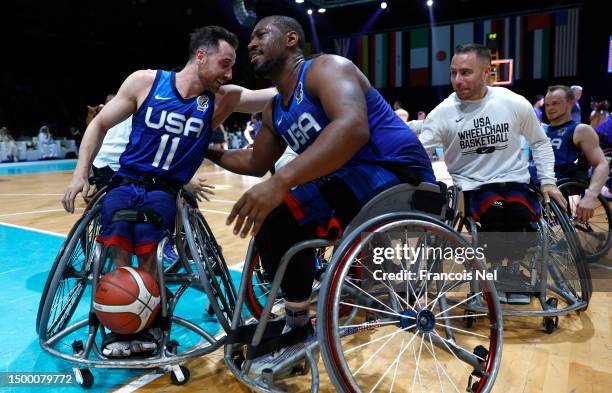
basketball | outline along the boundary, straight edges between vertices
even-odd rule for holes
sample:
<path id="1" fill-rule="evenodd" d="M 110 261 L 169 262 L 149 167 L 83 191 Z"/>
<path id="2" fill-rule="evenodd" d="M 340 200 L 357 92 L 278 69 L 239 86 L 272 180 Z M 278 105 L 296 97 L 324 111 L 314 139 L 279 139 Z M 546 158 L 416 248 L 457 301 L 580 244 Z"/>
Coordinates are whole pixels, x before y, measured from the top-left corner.
<path id="1" fill-rule="evenodd" d="M 159 311 L 160 305 L 160 292 L 158 284 L 150 274 L 141 269 L 130 267 L 121 267 L 103 276 L 97 285 L 95 291 L 93 306 L 95 314 L 103 325 L 115 333 L 124 334 L 136 333 L 150 326 Z"/>

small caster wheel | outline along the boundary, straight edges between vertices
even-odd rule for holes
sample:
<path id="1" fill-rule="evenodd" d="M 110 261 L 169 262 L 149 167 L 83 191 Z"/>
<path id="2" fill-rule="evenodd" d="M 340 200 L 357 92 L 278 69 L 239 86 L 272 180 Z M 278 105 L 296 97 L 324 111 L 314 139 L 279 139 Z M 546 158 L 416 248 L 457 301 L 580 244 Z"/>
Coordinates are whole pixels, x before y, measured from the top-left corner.
<path id="1" fill-rule="evenodd" d="M 242 366 L 245 360 L 245 357 L 243 353 L 241 352 L 234 352 L 232 355 L 232 360 L 234 364 L 238 369 L 242 369 Z"/>
<path id="2" fill-rule="evenodd" d="M 79 354 L 80 353 L 84 350 L 84 346 L 82 341 L 80 340 L 75 340 L 72 344 L 72 348 L 75 354 Z"/>
<path id="3" fill-rule="evenodd" d="M 482 374 L 478 371 L 474 370 L 470 375 L 468 379 L 468 383 L 466 388 L 466 392 L 471 393 L 472 393 L 476 392 L 481 381 Z"/>
<path id="4" fill-rule="evenodd" d="M 187 367 L 180 365 L 182 366 L 174 366 L 172 367 L 171 378 L 172 384 L 177 385 L 182 385 L 186 384 L 189 380 L 190 376 L 190 373 Z"/>
<path id="5" fill-rule="evenodd" d="M 558 304 L 558 299 L 555 297 L 551 297 L 546 300 L 546 304 L 551 307 L 551 308 L 556 309 Z"/>
<path id="6" fill-rule="evenodd" d="M 487 360 L 489 352 L 488 351 L 484 346 L 480 345 L 479 345 L 474 348 L 473 353 L 475 355 L 479 358 L 478 361 L 480 362 L 484 362 Z"/>
<path id="7" fill-rule="evenodd" d="M 466 311 L 464 315 L 465 315 L 465 319 L 466 327 L 468 328 L 472 328 L 474 325 L 476 321 L 476 318 L 472 316 L 473 313 L 469 311 Z"/>
<path id="8" fill-rule="evenodd" d="M 546 333 L 551 334 L 557 329 L 558 325 L 558 317 L 545 317 L 543 321 L 543 323 Z"/>
<path id="9" fill-rule="evenodd" d="M 179 344 L 178 341 L 174 340 L 170 340 L 167 344 L 167 350 L 174 355 L 178 354 L 177 353 Z"/>
<path id="10" fill-rule="evenodd" d="M 92 373 L 89 369 L 85 368 L 80 368 L 78 369 L 72 369 L 74 370 L 75 378 L 78 384 L 84 389 L 90 389 L 93 385 L 94 381 L 94 377 Z"/>

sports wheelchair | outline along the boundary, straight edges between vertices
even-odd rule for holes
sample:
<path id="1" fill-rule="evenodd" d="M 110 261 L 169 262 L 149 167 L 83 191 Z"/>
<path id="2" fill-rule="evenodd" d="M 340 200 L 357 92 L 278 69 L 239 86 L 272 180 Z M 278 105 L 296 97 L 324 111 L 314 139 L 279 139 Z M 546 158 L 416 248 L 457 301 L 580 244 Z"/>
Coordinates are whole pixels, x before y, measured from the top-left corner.
<path id="1" fill-rule="evenodd" d="M 189 380 L 189 370 L 181 364 L 187 360 L 212 352 L 223 345 L 236 304 L 236 291 L 221 251 L 206 221 L 198 209 L 195 199 L 186 192 L 180 191 L 177 197 L 177 214 L 174 234 L 161 240 L 157 247 L 158 282 L 160 289 L 160 322 L 162 334 L 158 350 L 147 356 L 117 359 L 105 357 L 100 348 L 101 342 L 108 333 L 107 329 L 99 322 L 92 309 L 93 293 L 99 279 L 114 268 L 108 250 L 94 240 L 98 234 L 101 205 L 106 189 L 101 189 L 90 201 L 84 213 L 74 225 L 56 257 L 44 288 L 37 315 L 37 331 L 41 347 L 49 353 L 73 364 L 72 369 L 76 380 L 84 389 L 93 386 L 94 378 L 90 368 L 124 368 L 133 369 L 156 368 L 171 372 L 171 381 L 180 386 Z M 172 237 L 180 258 L 175 262 L 164 261 L 163 249 Z M 188 304 L 198 303 L 199 307 L 208 301 L 208 313 L 195 312 L 203 317 L 189 320 L 179 316 L 190 312 L 193 317 L 194 311 Z M 200 301 L 178 302 L 185 293 L 195 296 L 207 295 Z M 211 315 L 221 325 L 223 332 L 218 332 L 218 325 L 209 323 Z"/>
<path id="2" fill-rule="evenodd" d="M 586 311 L 592 291 L 592 284 L 589 270 L 576 233 L 566 213 L 553 201 L 543 205 L 541 193 L 531 188 L 532 196 L 540 200 L 542 215 L 537 221 L 530 223 L 533 231 L 530 235 L 537 239 L 537 244 L 531 244 L 525 248 L 525 253 L 517 259 L 508 260 L 505 266 L 501 263 L 487 263 L 487 269 L 503 272 L 495 283 L 499 291 L 507 287 L 509 292 L 530 293 L 538 301 L 532 301 L 527 305 L 502 304 L 503 316 L 525 316 L 542 317 L 544 330 L 550 334 L 559 326 L 559 316 L 566 315 L 573 311 Z M 455 185 L 447 189 L 448 211 L 446 223 L 460 232 L 466 231 L 471 237 L 474 248 L 481 244 L 480 224 L 467 214 L 469 210 L 469 202 Z M 466 326 L 471 327 L 486 307 L 478 297 L 463 306 L 466 318 Z M 475 293 L 479 291 L 479 283 L 473 282 L 471 292 Z"/>
<path id="3" fill-rule="evenodd" d="M 608 202 L 605 197 L 599 194 L 597 199 L 597 203 L 594 210 L 594 216 L 587 222 L 581 222 L 576 219 L 577 205 L 584 195 L 589 186 L 588 182 L 572 179 L 560 179 L 557 184 L 568 203 L 567 214 L 570 222 L 576 231 L 579 242 L 587 261 L 592 262 L 596 261 L 607 255 L 612 245 L 612 210 Z"/>
<path id="4" fill-rule="evenodd" d="M 407 386 L 433 392 L 466 390 L 470 392 L 490 392 L 500 367 L 503 336 L 502 312 L 493 281 L 487 279 L 484 261 L 475 255 L 458 258 L 452 251 L 471 249 L 471 245 L 441 220 L 446 208 L 427 213 L 421 212 L 421 201 L 440 191 L 439 185 L 423 184 L 416 187 L 402 184 L 382 192 L 363 207 L 338 240 L 313 239 L 296 244 L 284 255 L 271 282 L 257 272 L 258 258 L 252 241 L 247 255 L 236 306 L 239 310 L 259 294 L 265 293 L 266 301 L 258 300 L 258 321 L 245 325 L 238 313 L 234 313 L 224 355 L 226 365 L 239 380 L 253 390 L 261 392 L 280 392 L 279 380 L 311 373 L 311 393 L 319 390 L 318 354 L 320 350 L 326 369 L 337 391 L 348 392 L 383 390 L 406 390 Z M 309 248 L 314 249 L 319 262 L 318 278 L 314 285 L 312 308 L 316 308 L 316 319 L 310 319 L 316 327 L 316 336 L 296 332 L 297 341 L 294 345 L 283 339 L 296 331 L 282 334 L 284 322 L 282 300 L 278 294 L 284 273 L 294 254 Z M 461 324 L 465 318 L 462 309 L 470 299 L 484 298 L 479 321 L 468 330 Z M 280 344 L 286 350 L 267 367 L 255 372 L 251 371 L 255 359 L 278 348 Z M 452 250 L 449 254 L 416 252 L 382 256 L 379 250 L 429 249 Z M 486 278 L 478 279 L 479 291 L 472 294 L 472 281 L 465 272 L 478 272 Z M 256 288 L 265 285 L 264 292 Z"/>

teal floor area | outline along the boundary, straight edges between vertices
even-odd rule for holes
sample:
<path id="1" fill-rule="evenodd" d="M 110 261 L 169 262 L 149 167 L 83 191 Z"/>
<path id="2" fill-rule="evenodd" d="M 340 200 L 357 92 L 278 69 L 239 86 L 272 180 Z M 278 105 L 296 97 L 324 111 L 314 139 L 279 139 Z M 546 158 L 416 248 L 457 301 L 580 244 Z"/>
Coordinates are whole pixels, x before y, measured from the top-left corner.
<path id="1" fill-rule="evenodd" d="M 67 160 L 59 160 L 37 161 L 28 162 L 8 163 L 0 164 L 0 176 L 8 176 L 30 174 L 51 172 L 64 171 L 73 171 L 76 167 L 77 159 L 69 159 Z"/>
<path id="2" fill-rule="evenodd" d="M 67 362 L 52 356 L 41 349 L 36 332 L 35 321 L 42 291 L 53 261 L 65 238 L 0 224 L 0 286 L 3 295 L 0 304 L 0 371 L 15 373 L 22 372 L 71 372 L 71 367 Z M 205 312 L 208 308 L 208 301 L 204 294 L 196 290 L 188 289 L 177 306 L 175 314 L 198 324 L 212 334 L 222 331 L 216 320 Z M 118 387 L 133 378 L 143 374 L 142 370 L 93 369 L 95 381 L 91 392 L 105 392 Z M 0 392 L 13 391 L 17 392 L 38 391 L 50 392 L 71 391 L 78 392 L 83 390 L 77 385 L 72 386 L 18 387 L 0 386 Z M 181 350 L 198 343 L 199 339 L 192 333 L 173 328 L 172 338 L 179 341 Z M 76 317 L 87 315 L 91 293 L 88 287 L 75 313 Z M 85 341 L 85 330 L 79 330 L 58 344 L 70 353 L 70 345 L 75 338 Z M 236 286 L 239 286 L 240 272 L 232 272 L 232 278 Z"/>

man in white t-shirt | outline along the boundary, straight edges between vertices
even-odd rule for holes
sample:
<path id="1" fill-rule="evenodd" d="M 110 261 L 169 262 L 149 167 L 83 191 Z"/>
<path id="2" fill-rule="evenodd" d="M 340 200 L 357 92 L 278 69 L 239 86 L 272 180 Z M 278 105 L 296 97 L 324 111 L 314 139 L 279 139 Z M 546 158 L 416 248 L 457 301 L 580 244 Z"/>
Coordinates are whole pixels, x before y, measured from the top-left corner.
<path id="1" fill-rule="evenodd" d="M 96 185 L 100 187 L 108 183 L 110 179 L 119 169 L 119 158 L 125 149 L 128 142 L 131 131 L 132 118 L 131 116 L 108 130 L 105 136 L 101 147 L 92 164 L 92 169 Z M 88 126 L 95 116 L 105 105 L 98 105 L 97 107 L 88 107 L 88 115 L 86 121 Z M 112 94 L 108 94 L 104 103 L 106 104 L 116 95 Z"/>
<path id="2" fill-rule="evenodd" d="M 430 154 L 439 144 L 443 145 L 445 152 L 444 158 L 454 184 L 462 190 L 469 201 L 469 213 L 480 223 L 482 232 L 524 232 L 529 230 L 530 224 L 540 213 L 539 203 L 528 192 L 529 175 L 527 158 L 521 154 L 520 134 L 526 138 L 532 150 L 537 169 L 541 176 L 541 190 L 546 201 L 552 198 L 564 207 L 565 202 L 555 183 L 554 163 L 555 159 L 551 145 L 533 111 L 531 104 L 523 97 L 505 88 L 488 86 L 491 58 L 489 50 L 480 44 L 465 44 L 457 47 L 451 63 L 451 82 L 455 92 L 436 107 L 425 120 L 419 139 Z M 508 250 L 516 249 L 517 238 L 511 235 L 514 245 L 489 244 L 487 257 L 495 263 L 508 256 Z M 516 303 L 529 302 L 529 297 L 517 295 Z"/>

